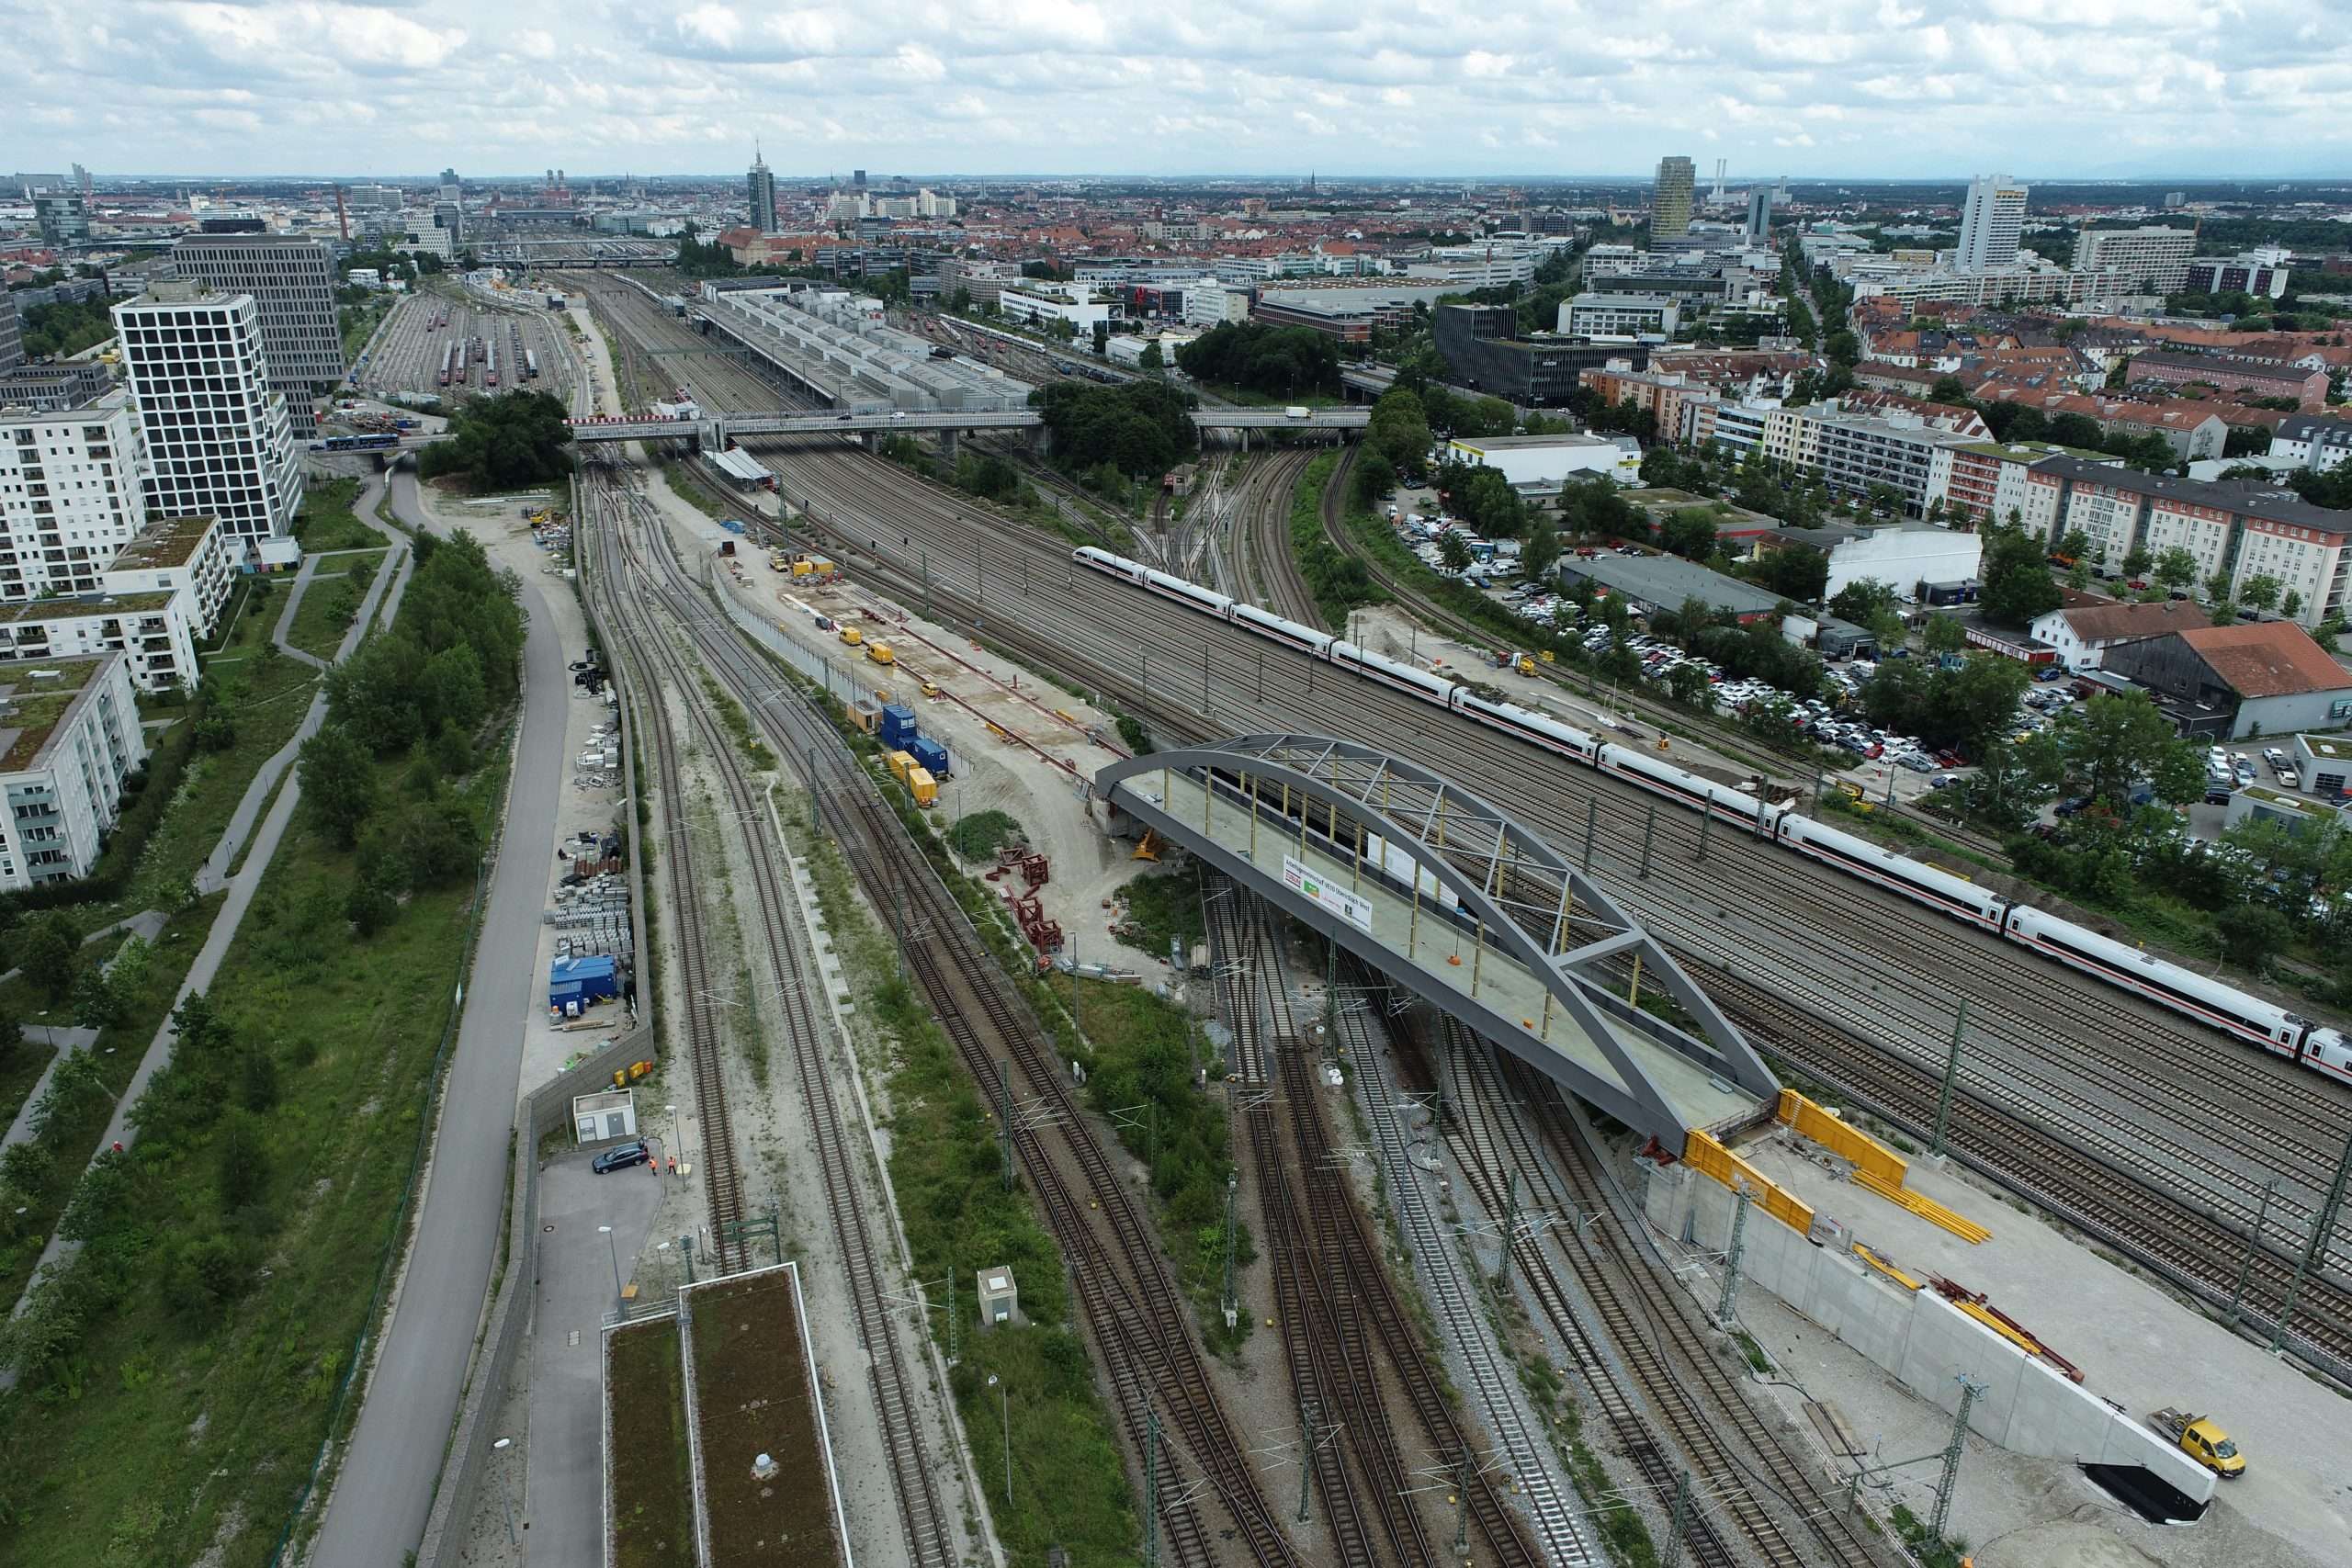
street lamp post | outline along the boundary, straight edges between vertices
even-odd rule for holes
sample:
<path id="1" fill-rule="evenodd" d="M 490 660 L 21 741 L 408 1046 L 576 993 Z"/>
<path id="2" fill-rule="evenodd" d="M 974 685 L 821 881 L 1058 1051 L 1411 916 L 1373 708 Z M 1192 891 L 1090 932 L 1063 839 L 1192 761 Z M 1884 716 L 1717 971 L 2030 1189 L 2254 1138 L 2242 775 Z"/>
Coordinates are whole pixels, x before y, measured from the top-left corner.
<path id="1" fill-rule="evenodd" d="M 674 1156 L 683 1147 L 680 1136 L 680 1124 L 678 1121 L 678 1106 L 673 1103 L 667 1103 L 664 1108 L 671 1121 L 673 1147 L 670 1152 Z"/>
<path id="2" fill-rule="evenodd" d="M 998 1374 L 990 1373 L 987 1379 L 987 1385 L 997 1387 L 1001 1393 L 1005 1471 L 1005 1499 L 1008 1509 L 1012 1506 L 1012 1451 L 1010 1436 L 1009 1409 L 1009 1385 L 1003 1382 Z"/>
<path id="3" fill-rule="evenodd" d="M 510 1540 L 510 1546 L 519 1544 L 513 1513 L 509 1488 L 503 1476 L 499 1480 L 499 1492 Z M 513 1439 L 509 1438 L 501 1438 L 492 1442 L 493 1450 L 502 1452 L 511 1447 Z"/>
<path id="4" fill-rule="evenodd" d="M 612 1225 L 600 1225 L 597 1230 L 607 1237 L 615 1283 L 616 1314 L 623 1310 L 622 1283 L 617 1260 L 616 1242 Z"/>

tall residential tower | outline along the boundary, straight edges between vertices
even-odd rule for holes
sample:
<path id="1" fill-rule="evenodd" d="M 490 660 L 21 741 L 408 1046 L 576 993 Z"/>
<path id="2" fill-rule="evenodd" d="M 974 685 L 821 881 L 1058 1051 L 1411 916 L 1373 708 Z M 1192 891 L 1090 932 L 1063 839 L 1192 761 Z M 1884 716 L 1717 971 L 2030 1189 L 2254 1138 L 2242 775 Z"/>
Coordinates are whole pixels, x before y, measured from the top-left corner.
<path id="1" fill-rule="evenodd" d="M 266 355 L 263 313 L 251 294 L 218 292 L 184 280 L 156 284 L 146 295 L 113 307 L 128 381 L 146 439 L 145 504 L 149 513 L 170 517 L 207 515 L 218 518 L 241 559 L 243 540 L 288 534 L 303 495 L 303 477 L 285 403 Z"/>
<path id="2" fill-rule="evenodd" d="M 1954 267 L 1962 272 L 1981 272 L 2016 265 L 2028 203 L 2029 188 L 2003 174 L 1973 178 L 1965 200 Z"/>
<path id="3" fill-rule="evenodd" d="M 1650 222 L 1650 236 L 1653 241 L 1682 238 L 1688 234 L 1694 204 L 1695 171 L 1693 161 L 1688 156 L 1671 155 L 1662 158 L 1657 166 L 1656 188 Z"/>

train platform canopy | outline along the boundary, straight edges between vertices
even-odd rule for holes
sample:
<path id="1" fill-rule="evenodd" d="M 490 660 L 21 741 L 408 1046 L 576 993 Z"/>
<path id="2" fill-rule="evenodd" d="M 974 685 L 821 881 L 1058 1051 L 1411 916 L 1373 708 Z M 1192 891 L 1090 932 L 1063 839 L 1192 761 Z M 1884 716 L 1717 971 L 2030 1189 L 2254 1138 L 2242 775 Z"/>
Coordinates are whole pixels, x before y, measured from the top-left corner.
<path id="1" fill-rule="evenodd" d="M 728 448 L 711 458 L 713 464 L 730 478 L 748 485 L 763 484 L 772 477 L 769 470 L 749 454 L 739 448 Z"/>
<path id="2" fill-rule="evenodd" d="M 1679 1156 L 1693 1130 L 1724 1131 L 1770 1115 L 1780 1086 L 1750 1044 L 1658 944 L 1538 834 L 1442 776 L 1369 747 L 1322 736 L 1263 734 L 1120 761 L 1097 773 L 1096 790 L 1113 810 L 1113 828 L 1148 828 L 1329 937 L 1409 992 L 1542 1070 L 1566 1089 Z"/>

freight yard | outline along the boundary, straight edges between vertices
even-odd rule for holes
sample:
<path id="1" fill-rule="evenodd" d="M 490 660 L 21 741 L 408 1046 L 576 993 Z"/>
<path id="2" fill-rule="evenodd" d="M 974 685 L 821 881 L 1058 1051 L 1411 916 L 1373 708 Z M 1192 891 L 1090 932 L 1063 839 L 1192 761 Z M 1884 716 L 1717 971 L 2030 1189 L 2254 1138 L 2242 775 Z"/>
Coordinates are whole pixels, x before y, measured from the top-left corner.
<path id="1" fill-rule="evenodd" d="M 1903 1520 L 1938 1518 L 1984 1565 L 2331 1562 L 2343 1542 L 2324 1454 L 2339 1396 L 2261 1350 L 2275 1337 L 2324 1372 L 2349 1349 L 2336 1229 L 2306 1269 L 2290 1241 L 2247 1252 L 2257 1199 L 2273 1241 L 2308 1232 L 2348 1123 L 2339 1089 L 1783 847 L 1781 831 L 1662 805 L 1640 774 L 1556 761 L 1289 641 L 1202 614 L 829 439 L 788 438 L 685 461 L 715 517 L 628 457 L 588 476 L 572 545 L 620 728 L 582 736 L 580 788 L 605 781 L 609 732 L 652 823 L 659 1112 L 645 1126 L 661 1207 L 632 1257 L 615 1247 L 606 1410 L 691 1476 L 680 1514 L 668 1460 L 608 1447 L 612 1485 L 679 1531 L 737 1529 L 772 1507 L 812 1508 L 862 1558 L 947 1562 L 996 1541 L 1029 1561 L 1043 1421 L 1067 1427 L 1012 1371 L 1033 1335 L 1079 1334 L 1139 1525 L 1181 1562 L 1600 1562 L 1634 1537 L 1698 1562 L 1896 1562 Z M 1532 857 L 1556 853 L 1567 905 L 1659 944 L 1595 953 L 1577 1006 L 1622 1007 L 1657 1038 L 1722 1025 L 1804 1087 L 1676 1128 L 1677 1147 L 1580 1104 L 1545 1058 L 1550 1003 L 1499 1050 L 1458 1011 L 1505 972 L 1489 931 L 1393 874 L 1355 936 L 1258 874 L 1254 833 L 1288 834 L 1309 873 L 1355 829 L 1238 753 L 1184 778 L 1132 756 L 1140 726 L 1162 750 L 1267 731 L 1333 736 L 1481 793 L 1536 835 L 1487 864 L 1472 795 L 1430 847 L 1521 904 Z M 797 1259 L 828 1452 L 750 1488 L 711 1468 L 703 1352 L 681 1342 L 689 1277 L 739 1276 L 786 1253 Z M 922 998 L 988 1161 L 1001 1159 L 1072 1286 L 1067 1303 L 1030 1243 L 908 1212 L 910 1083 L 889 987 Z M 1287 616 L 1307 617 L 1275 539 L 1298 466 L 1278 456 L 1248 469 L 1225 528 L 1153 546 Z M 1172 1128 L 1206 1114 L 1233 1198 L 1203 1197 L 1202 1251 L 1160 1255 Z M 570 277 L 624 362 L 704 345 L 634 288 Z M 705 409 L 793 406 L 740 363 L 696 351 L 663 362 Z M 1177 1078 L 1098 1099 L 1131 1031 L 1191 1015 Z M 2224 1487 L 2147 1417 L 2208 1409 L 2253 1458 Z M 1474 651 L 1392 617 L 1385 655 L 1464 668 Z M 1021 1252 L 1018 1332 L 982 1300 L 1007 1247 Z M 1512 703 L 1589 723 L 1589 700 L 1521 677 Z M 1969 1019 L 1948 1108 L 1938 1104 L 1956 1002 Z M 498 1561 L 500 1506 L 481 1495 L 471 1539 Z M 640 1190 L 627 1170 L 578 1182 L 584 1201 Z M 1002 816 L 1004 849 L 962 843 L 958 825 Z M 1973 1432 L 1942 1477 L 1964 1376 Z M 1170 818 L 1139 842 L 1119 792 Z"/>

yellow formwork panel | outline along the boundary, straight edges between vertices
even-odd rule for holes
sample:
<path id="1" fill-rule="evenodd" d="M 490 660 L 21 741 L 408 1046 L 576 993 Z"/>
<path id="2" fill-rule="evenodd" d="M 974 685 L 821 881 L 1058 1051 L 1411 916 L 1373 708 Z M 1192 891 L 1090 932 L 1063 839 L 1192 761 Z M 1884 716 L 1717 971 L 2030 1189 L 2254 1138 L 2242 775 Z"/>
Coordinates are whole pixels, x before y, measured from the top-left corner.
<path id="1" fill-rule="evenodd" d="M 1793 1089 L 1781 1089 L 1776 1119 L 1850 1163 L 1858 1172 L 1868 1172 L 1893 1187 L 1902 1188 L 1907 1175 L 1907 1162 L 1863 1132 L 1858 1130 Z"/>
<path id="2" fill-rule="evenodd" d="M 1761 1172 L 1704 1131 L 1693 1129 L 1689 1134 L 1683 1154 L 1684 1162 L 1736 1191 L 1745 1185 L 1752 1200 L 1770 1214 L 1809 1238 L 1815 1213 L 1810 1205 L 1769 1179 Z"/>

